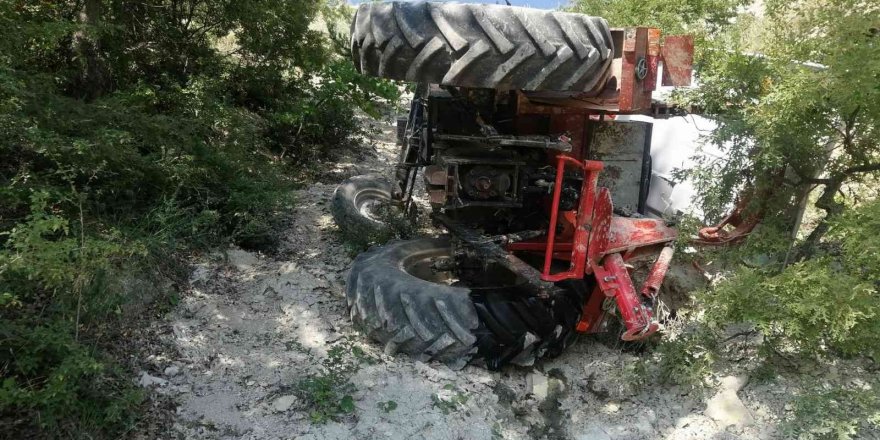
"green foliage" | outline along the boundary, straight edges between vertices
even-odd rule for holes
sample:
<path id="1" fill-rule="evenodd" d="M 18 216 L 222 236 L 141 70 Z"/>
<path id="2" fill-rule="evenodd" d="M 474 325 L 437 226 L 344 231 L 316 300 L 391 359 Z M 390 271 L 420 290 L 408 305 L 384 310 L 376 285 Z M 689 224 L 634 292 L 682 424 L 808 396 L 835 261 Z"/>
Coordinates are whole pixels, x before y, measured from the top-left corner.
<path id="1" fill-rule="evenodd" d="M 701 40 L 708 33 L 717 33 L 736 16 L 736 8 L 747 4 L 742 0 L 654 0 L 642 1 L 620 0 L 576 0 L 569 9 L 573 11 L 603 17 L 614 27 L 640 26 L 657 27 L 666 35 L 685 34 L 697 35 Z"/>
<path id="2" fill-rule="evenodd" d="M 470 397 L 467 393 L 458 389 L 452 384 L 447 384 L 438 392 L 432 394 L 432 406 L 440 410 L 445 415 L 455 412 L 464 407 L 468 401 Z"/>
<path id="3" fill-rule="evenodd" d="M 711 291 L 699 296 L 706 308 L 706 321 L 716 327 L 729 322 L 752 322 L 765 337 L 767 342 L 798 353 L 811 355 L 834 351 L 848 355 L 862 354 L 877 357 L 880 353 L 880 299 L 877 293 L 877 281 L 880 277 L 880 254 L 877 250 L 880 243 L 880 201 L 876 201 L 845 214 L 834 223 L 828 237 L 837 243 L 838 250 L 819 257 L 791 265 L 780 271 L 774 268 L 767 269 L 742 268 Z"/>
<path id="4" fill-rule="evenodd" d="M 297 387 L 298 394 L 306 403 L 306 408 L 309 412 L 312 423 L 320 424 L 336 420 L 345 415 L 353 413 L 356 409 L 352 395 L 355 390 L 354 385 L 348 380 L 360 367 L 362 363 L 374 363 L 375 359 L 368 355 L 348 337 L 328 350 L 328 357 L 322 361 L 323 370 L 321 374 L 311 375 L 300 381 Z"/>
<path id="5" fill-rule="evenodd" d="M 691 174 L 701 191 L 701 200 L 712 216 L 717 216 L 740 190 L 752 188 L 760 195 L 752 205 L 764 204 L 771 216 L 791 216 L 790 208 L 809 185 L 820 184 L 827 195 L 816 206 L 833 215 L 840 211 L 834 199 L 842 185 L 862 182 L 880 168 L 880 142 L 877 135 L 880 124 L 880 80 L 875 73 L 880 70 L 880 46 L 876 29 L 880 8 L 854 0 L 767 2 L 764 17 L 742 13 L 724 36 L 705 41 L 707 54 L 698 67 L 700 87 L 689 96 L 690 101 L 719 123 L 719 127 L 707 140 L 726 154 L 722 159 L 708 159 Z M 772 189 L 771 196 L 761 191 Z"/>
<path id="6" fill-rule="evenodd" d="M 0 344 L 4 348 L 0 354 L 0 362 L 5 365 L 4 378 L 0 387 L 0 412 L 5 418 L 14 415 L 32 417 L 31 420 L 16 417 L 1 431 L 11 435 L 7 429 L 18 429 L 25 431 L 36 428 L 55 433 L 58 437 L 78 437 L 87 432 L 97 435 L 110 435 L 118 425 L 127 426 L 133 422 L 134 416 L 130 409 L 142 401 L 141 393 L 127 385 L 131 380 L 124 371 L 120 371 L 93 349 L 76 341 L 68 324 L 57 321 L 44 325 L 35 320 L 21 319 L 5 323 L 0 330 Z M 70 426 L 71 419 L 79 421 L 79 426 Z"/>
<path id="7" fill-rule="evenodd" d="M 305 398 L 312 423 L 321 424 L 335 420 L 341 415 L 353 413 L 355 408 L 352 396 L 346 393 L 351 392 L 352 386 L 347 383 L 340 384 L 332 375 L 320 375 L 306 378 L 299 383 L 298 390 L 301 396 Z"/>
<path id="8" fill-rule="evenodd" d="M 860 434 L 867 430 L 875 431 L 880 429 L 880 396 L 875 389 L 861 390 L 836 389 L 829 391 L 820 391 L 801 396 L 795 399 L 793 405 L 794 418 L 784 423 L 782 431 L 786 438 L 796 438 L 800 440 L 813 440 L 823 439 L 846 440 L 861 438 Z"/>
<path id="9" fill-rule="evenodd" d="M 396 402 L 392 400 L 387 400 L 389 401 L 383 401 L 377 402 L 377 407 L 386 413 L 389 413 L 395 410 L 398 406 Z"/>
<path id="10" fill-rule="evenodd" d="M 695 389 L 702 387 L 705 380 L 711 372 L 716 357 L 715 350 L 715 342 L 712 335 L 701 331 L 700 333 L 692 333 L 680 336 L 673 340 L 664 340 L 656 348 L 653 353 L 653 361 L 657 376 L 663 383 L 669 383 Z"/>
<path id="11" fill-rule="evenodd" d="M 129 1 L 105 0 L 38 2 L 15 0 L 0 2 L 0 357 L 0 371 L 4 380 L 0 400 L 0 432 L 12 438 L 33 430 L 33 436 L 82 437 L 116 437 L 131 425 L 139 400 L 131 382 L 99 348 L 112 343 L 126 319 L 123 306 L 128 301 L 118 274 L 142 267 L 167 266 L 182 252 L 234 242 L 249 248 L 272 250 L 282 213 L 294 202 L 289 195 L 304 168 L 353 143 L 359 132 L 355 115 L 358 107 L 375 115 L 379 101 L 396 101 L 398 90 L 392 83 L 360 76 L 339 51 L 343 35 L 313 25 L 322 13 L 332 21 L 346 21 L 351 7 L 315 0 Z"/>

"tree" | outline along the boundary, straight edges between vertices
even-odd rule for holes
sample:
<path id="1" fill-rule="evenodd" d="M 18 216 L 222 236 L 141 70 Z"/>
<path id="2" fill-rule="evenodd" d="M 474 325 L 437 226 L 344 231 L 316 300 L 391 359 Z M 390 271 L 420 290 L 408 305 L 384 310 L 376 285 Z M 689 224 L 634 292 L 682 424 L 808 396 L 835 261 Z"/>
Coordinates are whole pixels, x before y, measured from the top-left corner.
<path id="1" fill-rule="evenodd" d="M 657 25 L 673 31 L 697 32 L 697 86 L 677 96 L 717 122 L 717 128 L 703 140 L 725 153 L 720 157 L 699 155 L 696 167 L 679 173 L 694 180 L 698 199 L 710 222 L 725 214 L 737 196 L 749 191 L 752 195 L 749 209 L 763 211 L 763 222 L 742 247 L 719 249 L 722 257 L 764 254 L 768 263 L 756 268 L 737 264 L 741 260 L 734 257 L 724 280 L 699 297 L 706 324 L 716 329 L 732 322 L 752 322 L 764 335 L 767 346 L 804 354 L 880 354 L 876 315 L 880 314 L 880 297 L 877 292 L 880 261 L 876 240 L 880 233 L 877 220 L 880 170 L 880 2 L 857 0 L 768 0 L 761 9 L 738 9 L 739 2 L 688 0 L 662 2 L 579 0 L 574 9 L 607 17 L 613 25 Z M 794 208 L 807 199 L 819 218 L 801 228 L 801 234 L 792 238 Z"/>
<path id="2" fill-rule="evenodd" d="M 814 205 L 826 214 L 801 245 L 800 257 L 809 257 L 829 228 L 831 220 L 859 201 L 859 195 L 867 190 L 861 184 L 875 177 L 880 168 L 880 37 L 877 27 L 880 22 L 880 3 L 854 0 L 804 1 L 797 2 L 777 1 L 766 2 L 766 15 L 742 19 L 727 38 L 713 41 L 714 46 L 698 70 L 701 87 L 692 97 L 720 126 L 709 140 L 729 154 L 724 160 L 704 163 L 704 168 L 692 174 L 701 181 L 703 201 L 716 208 L 729 202 L 743 181 L 759 186 L 778 186 L 771 180 L 784 173 L 786 186 L 775 190 L 774 204 L 790 204 L 793 197 L 815 187 L 821 188 Z M 747 53 L 743 48 L 750 48 L 756 52 Z"/>
<path id="3" fill-rule="evenodd" d="M 73 37 L 75 45 L 74 49 L 82 65 L 81 72 L 79 79 L 80 89 L 84 97 L 89 100 L 93 100 L 107 92 L 110 84 L 106 65 L 100 53 L 100 43 L 98 39 L 98 31 L 101 23 L 104 6 L 102 0 L 85 0 L 79 12 L 79 24 L 83 27 L 75 33 Z"/>

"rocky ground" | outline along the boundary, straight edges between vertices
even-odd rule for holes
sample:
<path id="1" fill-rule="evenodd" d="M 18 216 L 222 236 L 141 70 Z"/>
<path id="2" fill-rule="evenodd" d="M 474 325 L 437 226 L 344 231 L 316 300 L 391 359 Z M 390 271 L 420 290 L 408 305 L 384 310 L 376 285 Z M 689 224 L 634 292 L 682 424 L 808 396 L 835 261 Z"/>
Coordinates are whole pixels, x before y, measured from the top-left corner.
<path id="1" fill-rule="evenodd" d="M 208 257 L 194 266 L 189 289 L 164 320 L 154 323 L 151 333 L 158 338 L 137 380 L 171 411 L 166 438 L 268 439 L 281 438 L 324 439 L 639 439 L 727 439 L 778 438 L 778 423 L 792 394 L 783 384 L 761 385 L 735 374 L 719 374 L 706 394 L 676 387 L 642 384 L 631 375 L 637 356 L 588 336 L 559 358 L 541 361 L 528 368 L 511 367 L 497 373 L 471 366 L 455 372 L 442 365 L 421 363 L 404 357 L 388 357 L 350 326 L 342 284 L 353 254 L 339 238 L 327 206 L 336 182 L 348 175 L 388 170 L 395 153 L 392 125 L 378 124 L 383 131 L 370 140 L 365 151 L 338 166 L 326 183 L 316 183 L 298 192 L 296 206 L 279 252 L 271 257 L 234 248 Z"/>

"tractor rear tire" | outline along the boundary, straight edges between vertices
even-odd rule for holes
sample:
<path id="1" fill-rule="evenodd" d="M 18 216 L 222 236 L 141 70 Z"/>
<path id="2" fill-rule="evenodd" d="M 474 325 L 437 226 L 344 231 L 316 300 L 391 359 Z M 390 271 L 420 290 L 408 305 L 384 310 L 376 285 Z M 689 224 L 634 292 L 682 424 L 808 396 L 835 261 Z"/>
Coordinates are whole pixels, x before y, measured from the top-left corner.
<path id="1" fill-rule="evenodd" d="M 472 359 L 484 361 L 488 369 L 497 369 L 506 364 L 531 365 L 537 357 L 559 355 L 575 338 L 574 330 L 589 292 L 583 284 L 574 284 L 552 300 L 543 300 L 516 288 L 505 291 L 485 291 L 428 279 L 420 274 L 427 272 L 436 273 L 431 259 L 451 257 L 451 241 L 446 237 L 392 242 L 360 254 L 354 261 L 347 279 L 346 295 L 352 321 L 371 338 L 383 344 L 386 354 L 404 353 L 424 361 L 437 360 L 455 368 L 461 368 Z"/>
<path id="2" fill-rule="evenodd" d="M 358 72 L 375 76 L 407 81 L 477 88 L 572 91 L 587 92 L 603 87 L 609 73 L 614 51 L 610 30 L 605 19 L 578 14 L 499 5 L 411 2 L 363 2 L 358 8 L 351 28 L 351 55 Z"/>
<path id="3" fill-rule="evenodd" d="M 355 176 L 345 180 L 337 187 L 332 197 L 330 209 L 336 223 L 344 235 L 361 239 L 368 241 L 375 238 L 380 238 L 390 234 L 390 227 L 380 216 L 377 209 L 382 205 L 389 206 L 392 202 L 392 185 L 389 180 L 379 175 L 370 174 L 366 175 Z"/>

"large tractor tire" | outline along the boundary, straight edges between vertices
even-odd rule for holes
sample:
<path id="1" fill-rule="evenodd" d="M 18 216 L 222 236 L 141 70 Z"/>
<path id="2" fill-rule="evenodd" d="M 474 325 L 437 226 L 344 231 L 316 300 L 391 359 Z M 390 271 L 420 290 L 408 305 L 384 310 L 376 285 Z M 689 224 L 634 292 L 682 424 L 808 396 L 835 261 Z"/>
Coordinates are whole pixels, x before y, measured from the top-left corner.
<path id="1" fill-rule="evenodd" d="M 605 19 L 578 14 L 499 5 L 411 2 L 365 2 L 359 6 L 352 24 L 351 51 L 354 64 L 360 72 L 375 76 L 408 81 L 477 88 L 574 91 L 590 91 L 604 84 L 610 68 L 614 50 L 610 30 Z"/>
<path id="2" fill-rule="evenodd" d="M 381 210 L 389 208 L 392 202 L 392 185 L 390 181 L 382 176 L 373 174 L 355 176 L 345 180 L 336 188 L 331 201 L 330 210 L 336 223 L 345 235 L 362 238 L 367 240 L 388 235 L 390 227 L 382 216 Z"/>
<path id="3" fill-rule="evenodd" d="M 506 364 L 531 365 L 537 357 L 559 355 L 575 338 L 575 329 L 588 293 L 585 285 L 572 285 L 552 300 L 542 300 L 515 286 L 488 289 L 485 283 L 476 283 L 469 286 L 443 267 L 451 258 L 452 250 L 449 238 L 424 238 L 414 240 L 393 242 L 384 246 L 372 248 L 355 259 L 347 279 L 346 294 L 352 320 L 370 337 L 383 344 L 386 354 L 405 353 L 424 361 L 437 360 L 456 368 L 462 367 L 473 358 L 484 361 L 488 368 L 497 369 Z"/>

